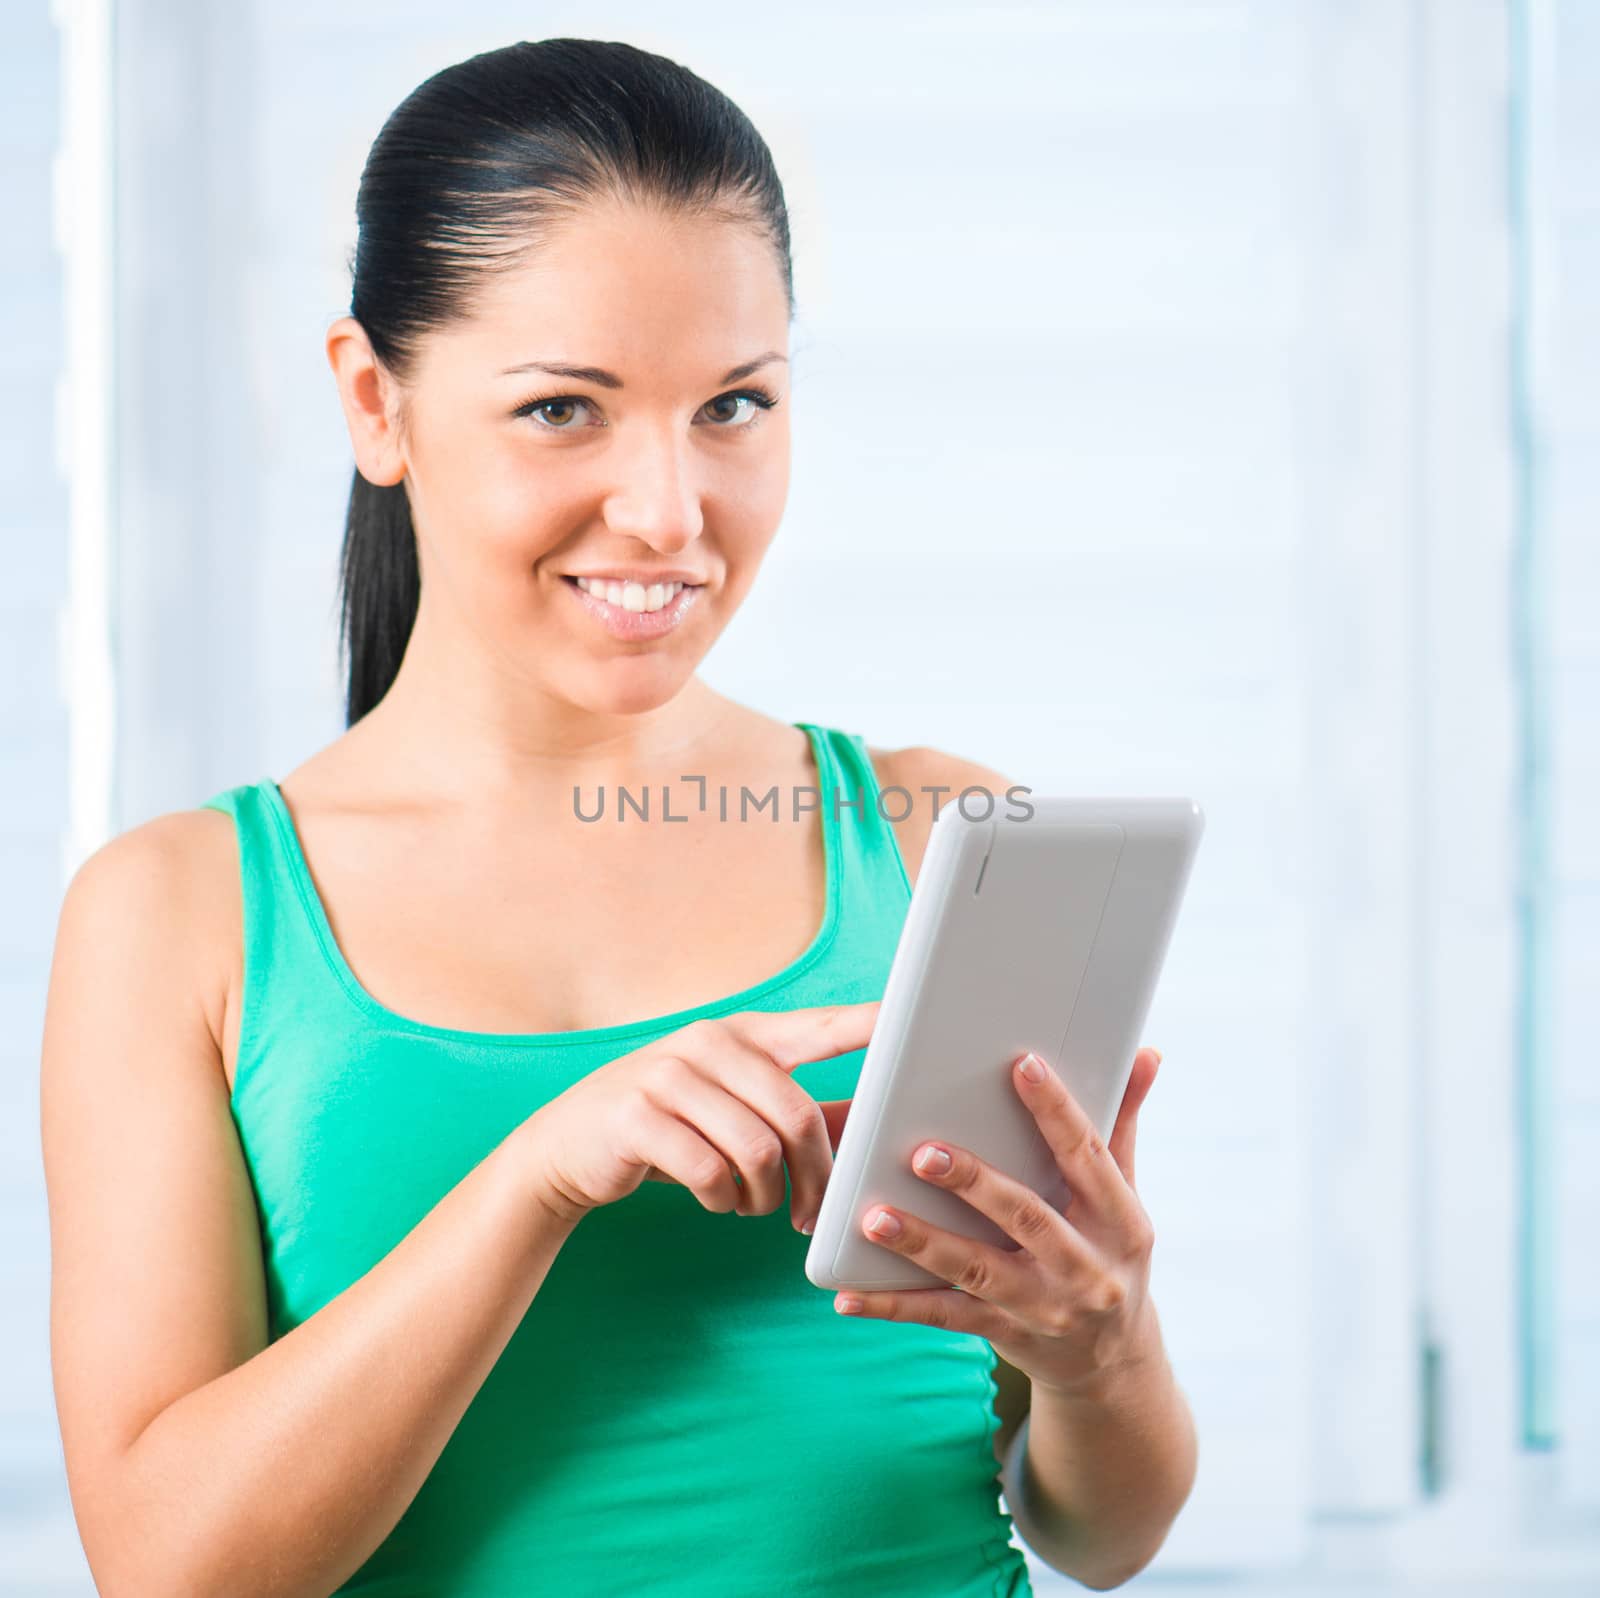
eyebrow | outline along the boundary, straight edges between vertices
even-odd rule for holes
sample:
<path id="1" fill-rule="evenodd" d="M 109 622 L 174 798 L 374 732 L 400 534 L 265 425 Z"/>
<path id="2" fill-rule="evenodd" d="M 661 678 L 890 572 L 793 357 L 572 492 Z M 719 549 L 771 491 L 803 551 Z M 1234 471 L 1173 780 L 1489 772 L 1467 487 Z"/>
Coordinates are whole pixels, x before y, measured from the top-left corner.
<path id="1" fill-rule="evenodd" d="M 619 376 L 600 368 L 577 365 L 534 361 L 503 369 L 499 375 L 511 375 L 524 372 L 538 371 L 579 381 L 587 382 L 610 389 L 620 389 L 624 386 Z M 770 351 L 732 368 L 720 381 L 725 385 L 740 381 L 770 362 L 787 362 L 787 357 L 778 352 Z"/>

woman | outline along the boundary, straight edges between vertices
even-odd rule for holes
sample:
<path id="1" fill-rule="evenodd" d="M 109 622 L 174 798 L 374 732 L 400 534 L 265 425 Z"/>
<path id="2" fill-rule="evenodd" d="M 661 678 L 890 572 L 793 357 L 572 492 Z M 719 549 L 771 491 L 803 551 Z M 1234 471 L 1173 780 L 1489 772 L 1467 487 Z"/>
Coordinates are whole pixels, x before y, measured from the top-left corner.
<path id="1" fill-rule="evenodd" d="M 67 891 L 52 972 L 41 1091 L 54 1258 L 52 1350 L 69 1480 L 90 1566 L 108 1593 L 249 1594 L 1026 1594 L 1028 1575 L 997 1497 L 996 1467 L 1034 1389 L 1030 1530 L 1084 1580 L 1118 1581 L 1150 1556 L 1187 1489 L 1180 1409 L 1144 1287 L 1150 1239 L 1130 1186 L 1133 1116 L 1155 1069 L 1143 1050 L 1112 1147 L 1121 1170 L 1071 1185 L 1104 1198 L 1104 1255 L 1069 1254 L 1066 1221 L 1020 1276 L 981 1291 L 871 1294 L 854 1324 L 804 1278 L 801 1263 L 939 792 L 1010 786 L 995 771 L 924 748 L 870 752 L 856 734 L 774 719 L 716 694 L 694 672 L 751 588 L 788 491 L 791 274 L 784 198 L 765 143 L 731 102 L 680 66 L 621 44 L 555 39 L 486 53 L 436 74 L 390 116 L 361 176 L 352 304 L 326 340 L 356 458 L 343 561 L 348 731 L 294 770 L 132 829 L 86 862 Z M 1019 1087 L 1066 1158 L 1100 1154 L 1053 1075 Z M 893 1246 L 958 1274 L 978 1251 L 909 1217 Z M 955 1145 L 950 1182 L 980 1206 L 1017 1198 Z M 904 821 L 885 821 L 879 783 L 917 796 Z"/>

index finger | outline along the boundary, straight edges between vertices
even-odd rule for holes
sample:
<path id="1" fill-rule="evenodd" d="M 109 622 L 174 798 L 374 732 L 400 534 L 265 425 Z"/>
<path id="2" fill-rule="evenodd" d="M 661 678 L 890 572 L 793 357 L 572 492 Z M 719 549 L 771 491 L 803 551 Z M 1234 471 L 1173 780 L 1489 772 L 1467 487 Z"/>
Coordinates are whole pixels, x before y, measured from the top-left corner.
<path id="1" fill-rule="evenodd" d="M 816 1218 L 831 1171 L 835 1139 L 825 1111 L 819 1117 L 817 1100 L 792 1079 L 797 1065 L 860 1049 L 869 1039 L 878 1015 L 879 1000 L 851 1005 L 830 1005 L 771 1012 L 745 1011 L 706 1024 L 708 1028 L 691 1046 L 697 1067 L 716 1078 L 727 1092 L 747 1104 L 779 1137 L 790 1178 L 790 1200 L 796 1228 Z M 778 1068 L 780 1076 L 749 1068 L 758 1061 Z"/>
<path id="2" fill-rule="evenodd" d="M 826 1005 L 774 1011 L 742 1011 L 718 1019 L 743 1043 L 756 1049 L 791 1074 L 801 1065 L 863 1048 L 869 1040 L 881 1006 L 881 999 L 846 1005 Z M 822 1111 L 830 1155 L 836 1153 L 852 1100 L 817 1101 Z M 675 1179 L 649 1166 L 644 1179 L 674 1184 Z"/>
<path id="3" fill-rule="evenodd" d="M 721 1022 L 742 1040 L 768 1056 L 780 1068 L 792 1073 L 800 1065 L 862 1049 L 869 1041 L 881 1007 L 881 999 L 845 1005 L 826 1005 L 773 1011 L 745 1010 L 721 1018 Z"/>

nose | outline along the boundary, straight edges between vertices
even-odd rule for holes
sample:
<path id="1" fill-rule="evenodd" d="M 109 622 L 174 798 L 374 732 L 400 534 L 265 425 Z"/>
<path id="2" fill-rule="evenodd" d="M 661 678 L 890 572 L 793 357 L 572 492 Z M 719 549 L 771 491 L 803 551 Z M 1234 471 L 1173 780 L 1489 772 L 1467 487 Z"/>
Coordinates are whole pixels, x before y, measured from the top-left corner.
<path id="1" fill-rule="evenodd" d="M 640 434 L 627 452 L 618 454 L 620 479 L 605 501 L 605 521 L 614 532 L 636 538 L 663 553 L 676 553 L 692 543 L 703 531 L 700 486 L 691 443 L 665 428 Z"/>

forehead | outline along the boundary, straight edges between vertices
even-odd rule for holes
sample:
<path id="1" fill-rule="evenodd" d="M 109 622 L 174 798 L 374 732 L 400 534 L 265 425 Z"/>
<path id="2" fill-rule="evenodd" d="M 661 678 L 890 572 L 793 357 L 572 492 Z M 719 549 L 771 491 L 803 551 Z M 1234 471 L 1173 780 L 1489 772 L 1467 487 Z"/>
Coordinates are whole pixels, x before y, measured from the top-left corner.
<path id="1" fill-rule="evenodd" d="M 670 362 L 723 369 L 761 348 L 787 349 L 788 305 L 776 252 L 754 223 L 613 203 L 586 207 L 542 234 L 528 258 L 514 269 L 489 275 L 475 299 L 475 315 L 452 335 L 454 358 L 477 364 L 486 375 L 523 360 L 550 360 L 602 366 L 619 372 L 626 384 L 647 375 L 643 368 Z"/>

